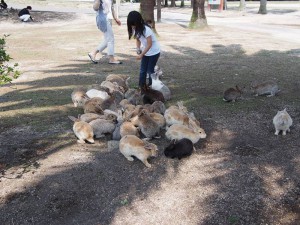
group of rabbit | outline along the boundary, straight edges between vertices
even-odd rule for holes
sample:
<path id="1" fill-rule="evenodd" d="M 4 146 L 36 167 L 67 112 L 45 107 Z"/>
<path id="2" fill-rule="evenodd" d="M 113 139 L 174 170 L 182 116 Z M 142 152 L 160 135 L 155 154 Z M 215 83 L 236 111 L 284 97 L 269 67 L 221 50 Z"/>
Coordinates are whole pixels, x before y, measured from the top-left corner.
<path id="1" fill-rule="evenodd" d="M 250 86 L 250 89 L 255 96 L 267 95 L 265 96 L 270 97 L 276 96 L 275 95 L 279 92 L 280 92 L 279 88 L 276 82 L 274 81 L 267 81 L 259 83 L 257 82 L 252 82 Z M 275 128 L 275 135 L 278 135 L 280 131 L 282 131 L 282 135 L 286 135 L 286 132 L 290 132 L 290 126 L 292 126 L 293 121 L 291 117 L 288 113 L 286 109 L 277 112 L 273 119 L 273 123 Z M 237 84 L 236 87 L 225 90 L 223 97 L 223 100 L 227 102 L 234 102 L 237 100 L 242 98 L 242 95 L 246 87 L 240 88 Z"/>
<path id="2" fill-rule="evenodd" d="M 177 102 L 177 104 L 166 108 L 165 101 L 171 99 L 171 93 L 168 87 L 158 79 L 163 74 L 160 69 L 156 68 L 155 74 L 150 75 L 153 79 L 151 87 L 143 87 L 142 90 L 129 88 L 128 82 L 130 78 L 128 76 L 111 74 L 99 85 L 93 85 L 89 89 L 79 88 L 75 89 L 71 95 L 74 106 L 83 108 L 84 114 L 80 115 L 76 119 L 73 115 L 68 117 L 74 122 L 73 129 L 79 143 L 94 143 L 94 138 L 100 138 L 107 134 L 111 135 L 112 140 L 119 141 L 119 150 L 129 161 L 133 161 L 133 156 L 142 161 L 147 167 L 151 167 L 147 160 L 150 157 L 156 157 L 158 154 L 158 145 L 148 142 L 154 138 L 159 138 L 162 131 L 166 130 L 164 136 L 171 142 L 164 150 L 165 157 L 176 158 L 180 159 L 191 155 L 194 149 L 194 144 L 198 142 L 200 138 L 206 138 L 206 134 L 203 128 L 200 127 L 200 123 L 195 117 L 193 113 L 189 112 L 182 102 Z"/>

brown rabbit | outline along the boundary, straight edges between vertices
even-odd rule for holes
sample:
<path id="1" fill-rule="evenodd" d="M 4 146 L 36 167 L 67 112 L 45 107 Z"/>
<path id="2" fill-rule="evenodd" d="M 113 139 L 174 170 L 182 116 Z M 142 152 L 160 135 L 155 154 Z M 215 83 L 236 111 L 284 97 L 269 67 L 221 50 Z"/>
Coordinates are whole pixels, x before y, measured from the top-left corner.
<path id="1" fill-rule="evenodd" d="M 165 101 L 165 99 L 163 95 L 160 91 L 152 89 L 145 85 L 146 86 L 142 87 L 141 92 L 143 99 L 143 103 L 146 104 L 152 104 L 156 101 L 160 101 L 164 103 Z"/>
<path id="2" fill-rule="evenodd" d="M 146 167 L 150 168 L 151 166 L 147 160 L 148 158 L 153 157 L 157 157 L 158 153 L 158 147 L 154 144 L 148 142 L 137 137 L 133 135 L 126 135 L 120 140 L 119 147 L 120 152 L 125 156 L 127 160 L 132 161 L 135 159 L 131 156 L 134 156 L 143 162 Z"/>
<path id="3" fill-rule="evenodd" d="M 138 126 L 143 134 L 146 138 L 148 140 L 154 137 L 160 138 L 159 137 L 160 128 L 159 126 L 150 116 L 148 112 L 144 109 L 138 114 L 138 120 L 137 122 Z"/>
<path id="4" fill-rule="evenodd" d="M 86 93 L 86 90 L 83 88 L 78 88 L 74 89 L 74 90 L 71 95 L 72 101 L 75 107 L 83 107 L 86 101 L 90 99 Z"/>
<path id="5" fill-rule="evenodd" d="M 82 121 L 81 120 L 76 118 L 72 116 L 67 116 L 74 122 L 73 129 L 73 130 L 76 136 L 79 140 L 76 141 L 79 143 L 85 143 L 85 139 L 86 140 L 91 143 L 95 143 L 94 142 L 93 136 L 94 137 L 93 129 L 89 123 Z"/>
<path id="6" fill-rule="evenodd" d="M 242 98 L 243 91 L 245 88 L 246 87 L 241 88 L 237 85 L 236 84 L 236 88 L 230 88 L 226 90 L 225 90 L 223 98 L 224 101 L 229 102 L 235 102 L 237 100 Z"/>
<path id="7" fill-rule="evenodd" d="M 101 106 L 101 105 L 104 100 L 98 97 L 93 97 L 95 98 L 92 98 L 85 102 L 84 107 L 84 113 L 90 113 L 103 114 L 103 110 Z"/>

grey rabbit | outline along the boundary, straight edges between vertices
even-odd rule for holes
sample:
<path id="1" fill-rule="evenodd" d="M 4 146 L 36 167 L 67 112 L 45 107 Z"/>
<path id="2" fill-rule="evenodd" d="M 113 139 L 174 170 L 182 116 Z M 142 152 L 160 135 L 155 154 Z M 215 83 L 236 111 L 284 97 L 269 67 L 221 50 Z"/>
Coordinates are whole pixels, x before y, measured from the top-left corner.
<path id="1" fill-rule="evenodd" d="M 226 90 L 225 91 L 223 96 L 223 100 L 227 102 L 235 102 L 237 100 L 242 98 L 243 91 L 245 88 L 246 87 L 240 88 L 237 84 L 235 88 L 230 88 Z"/>
<path id="2" fill-rule="evenodd" d="M 137 123 L 142 133 L 146 138 L 146 140 L 149 140 L 154 137 L 159 138 L 160 127 L 159 126 L 150 116 L 148 112 L 144 109 L 138 114 L 138 119 Z"/>
<path id="3" fill-rule="evenodd" d="M 274 96 L 280 91 L 278 86 L 276 82 L 274 81 L 266 81 L 261 83 L 253 82 L 252 82 L 250 86 L 250 90 L 255 94 L 255 96 L 263 95 L 267 95 L 267 97 L 271 97 Z"/>
<path id="4" fill-rule="evenodd" d="M 170 144 L 165 148 L 164 153 L 166 157 L 173 158 L 178 158 L 179 160 L 182 158 L 187 157 L 191 155 L 194 149 L 193 142 L 190 140 L 186 138 L 184 138 L 176 142 L 176 140 L 172 140 Z"/>
<path id="5" fill-rule="evenodd" d="M 106 133 L 112 134 L 115 129 L 116 125 L 116 120 L 109 120 L 101 119 L 98 119 L 91 121 L 89 124 L 92 126 L 94 134 L 96 138 L 100 138 L 104 136 L 104 134 L 108 134 Z"/>

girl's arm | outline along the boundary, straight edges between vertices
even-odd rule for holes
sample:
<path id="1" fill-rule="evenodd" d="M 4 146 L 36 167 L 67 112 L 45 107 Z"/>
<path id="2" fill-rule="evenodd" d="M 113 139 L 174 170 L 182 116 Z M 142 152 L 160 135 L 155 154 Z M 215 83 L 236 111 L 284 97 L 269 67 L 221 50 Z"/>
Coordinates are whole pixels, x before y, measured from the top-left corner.
<path id="1" fill-rule="evenodd" d="M 142 58 L 149 50 L 152 46 L 152 40 L 151 35 L 146 38 L 147 42 L 147 45 L 144 49 L 141 54 L 137 56 L 137 58 L 138 60 Z"/>
<path id="2" fill-rule="evenodd" d="M 137 49 L 140 49 L 141 45 L 141 43 L 139 39 L 136 39 L 136 45 Z"/>

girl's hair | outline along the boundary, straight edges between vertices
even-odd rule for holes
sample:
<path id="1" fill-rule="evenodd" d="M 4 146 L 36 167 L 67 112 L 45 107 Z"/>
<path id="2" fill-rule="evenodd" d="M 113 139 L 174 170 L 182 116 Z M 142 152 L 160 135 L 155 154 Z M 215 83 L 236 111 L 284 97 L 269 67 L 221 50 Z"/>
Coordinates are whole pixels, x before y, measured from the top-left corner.
<path id="1" fill-rule="evenodd" d="M 142 36 L 145 29 L 145 25 L 148 26 L 144 21 L 140 13 L 136 11 L 132 11 L 128 14 L 127 21 L 127 25 L 129 38 L 130 40 L 133 35 L 133 31 L 132 26 L 135 26 L 134 38 L 138 38 Z"/>

